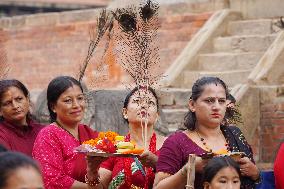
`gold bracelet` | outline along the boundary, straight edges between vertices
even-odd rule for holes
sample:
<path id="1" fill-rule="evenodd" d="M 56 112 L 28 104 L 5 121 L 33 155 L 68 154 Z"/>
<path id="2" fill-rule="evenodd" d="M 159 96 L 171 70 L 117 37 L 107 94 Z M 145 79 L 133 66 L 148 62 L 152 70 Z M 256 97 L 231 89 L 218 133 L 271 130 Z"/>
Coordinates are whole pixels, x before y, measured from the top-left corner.
<path id="1" fill-rule="evenodd" d="M 87 176 L 87 173 L 85 176 L 85 183 L 90 186 L 95 186 L 99 184 L 100 182 L 100 177 L 99 176 L 95 178 L 95 180 L 90 181 Z"/>

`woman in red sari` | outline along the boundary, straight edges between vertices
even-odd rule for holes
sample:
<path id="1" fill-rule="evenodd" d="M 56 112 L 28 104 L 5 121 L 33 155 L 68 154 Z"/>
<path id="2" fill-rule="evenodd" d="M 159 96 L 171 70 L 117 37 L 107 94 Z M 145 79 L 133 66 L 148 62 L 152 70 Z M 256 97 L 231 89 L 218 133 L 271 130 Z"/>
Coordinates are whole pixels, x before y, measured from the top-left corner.
<path id="1" fill-rule="evenodd" d="M 158 158 L 159 150 L 165 139 L 163 136 L 157 135 L 154 131 L 154 124 L 156 121 L 158 114 L 158 99 L 154 90 L 150 88 L 138 88 L 136 87 L 128 94 L 124 102 L 123 115 L 124 119 L 129 123 L 129 132 L 125 139 L 130 141 L 130 140 L 135 142 L 138 148 L 144 148 L 144 142 L 142 135 L 144 133 L 143 126 L 147 119 L 147 136 L 146 145 L 148 149 L 138 158 L 111 157 L 102 163 L 98 171 L 94 171 L 98 165 L 96 158 L 89 160 L 89 164 L 88 179 L 93 187 L 93 188 L 126 189 L 152 188 L 154 179 L 154 170 Z"/>
<path id="2" fill-rule="evenodd" d="M 85 158 L 83 154 L 78 154 L 74 152 L 74 148 L 80 145 L 83 141 L 96 138 L 98 134 L 85 125 L 80 124 L 83 118 L 85 107 L 85 100 L 81 84 L 76 79 L 66 76 L 61 76 L 52 80 L 49 84 L 47 91 L 48 110 L 49 110 L 51 121 L 53 123 L 41 130 L 36 139 L 33 150 L 33 157 L 38 160 L 42 168 L 45 187 L 47 189 L 67 189 L 71 188 L 86 189 L 89 187 L 85 182 L 86 169 L 87 167 Z"/>

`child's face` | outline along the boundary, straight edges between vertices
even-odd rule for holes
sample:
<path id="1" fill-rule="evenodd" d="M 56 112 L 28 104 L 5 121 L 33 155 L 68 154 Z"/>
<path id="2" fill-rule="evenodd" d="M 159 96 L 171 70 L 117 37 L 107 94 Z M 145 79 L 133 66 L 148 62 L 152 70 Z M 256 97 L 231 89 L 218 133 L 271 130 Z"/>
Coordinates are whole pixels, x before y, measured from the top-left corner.
<path id="1" fill-rule="evenodd" d="M 130 98 L 126 109 L 125 107 L 123 111 L 124 116 L 127 116 L 128 121 L 130 124 L 137 123 L 141 124 L 141 120 L 142 121 L 148 120 L 148 125 L 153 125 L 155 122 L 157 118 L 158 114 L 157 100 L 151 91 L 147 91 L 140 89 L 140 90 L 135 92 Z"/>
<path id="2" fill-rule="evenodd" d="M 230 167 L 224 167 L 226 168 L 222 168 L 214 177 L 211 182 L 212 183 L 205 183 L 205 189 L 240 189 L 240 178 L 237 172 L 234 168 Z"/>

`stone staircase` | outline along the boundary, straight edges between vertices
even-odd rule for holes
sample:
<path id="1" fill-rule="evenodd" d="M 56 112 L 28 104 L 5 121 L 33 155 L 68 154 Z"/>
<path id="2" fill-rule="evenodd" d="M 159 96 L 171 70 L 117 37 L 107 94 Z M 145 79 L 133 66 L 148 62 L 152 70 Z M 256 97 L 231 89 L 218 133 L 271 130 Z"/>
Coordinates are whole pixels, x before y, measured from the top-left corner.
<path id="1" fill-rule="evenodd" d="M 159 67 L 158 75 L 164 72 L 181 52 L 185 47 L 194 34 L 198 31 L 211 15 L 211 13 L 203 13 L 197 14 L 185 13 L 181 13 L 177 15 L 173 14 L 161 15 L 159 19 L 161 26 L 158 30 L 157 33 L 159 49 L 159 54 L 161 65 L 160 63 Z"/>
<path id="2" fill-rule="evenodd" d="M 247 81 L 247 78 L 250 73 L 264 53 L 274 40 L 276 36 L 272 31 L 271 20 L 263 20 L 255 20 L 233 21 L 228 24 L 227 35 L 214 38 L 213 40 L 213 48 L 211 52 L 198 55 L 198 67 L 194 70 L 187 70 L 183 72 L 183 81 L 182 86 L 187 88 L 192 86 L 192 85 L 197 78 L 205 76 L 215 76 L 219 77 L 225 81 L 229 87 L 233 87 L 238 84 L 241 84 Z"/>
<path id="3" fill-rule="evenodd" d="M 188 111 L 187 106 L 188 99 L 190 95 L 190 90 L 194 82 L 199 78 L 205 76 L 215 76 L 224 80 L 230 89 L 240 84 L 246 83 L 249 75 L 260 59 L 276 37 L 276 35 L 273 30 L 271 19 L 260 19 L 258 20 L 242 20 L 232 21 L 228 23 L 227 29 L 225 34 L 215 37 L 212 41 L 212 48 L 204 53 L 198 54 L 196 62 L 197 66 L 193 69 L 184 69 L 181 74 L 180 82 L 174 86 L 175 88 L 169 88 L 161 90 L 164 96 L 172 96 L 166 93 L 177 93 L 182 91 L 182 96 L 187 98 L 173 97 L 172 105 L 162 103 L 163 111 L 165 115 L 165 119 L 168 123 L 170 132 L 171 132 L 182 126 L 184 114 Z M 185 100 L 182 102 L 179 100 Z"/>
<path id="4" fill-rule="evenodd" d="M 159 104 L 161 105 L 162 111 L 161 117 L 163 121 L 166 125 L 170 133 L 175 131 L 179 128 L 183 128 L 183 122 L 185 114 L 188 112 L 187 103 L 189 98 L 191 94 L 191 89 L 173 88 L 164 88 L 156 92 L 158 95 L 160 100 Z"/>

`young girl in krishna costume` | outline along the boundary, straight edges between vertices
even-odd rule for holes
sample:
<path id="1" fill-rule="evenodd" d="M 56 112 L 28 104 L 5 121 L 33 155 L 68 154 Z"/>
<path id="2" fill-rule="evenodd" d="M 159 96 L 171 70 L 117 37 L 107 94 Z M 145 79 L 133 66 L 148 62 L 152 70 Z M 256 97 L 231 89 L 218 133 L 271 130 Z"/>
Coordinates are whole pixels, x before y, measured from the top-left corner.
<path id="1" fill-rule="evenodd" d="M 158 99 L 155 92 L 152 88 L 139 88 L 135 87 L 127 96 L 124 102 L 123 113 L 124 119 L 129 123 L 129 132 L 126 136 L 126 141 L 134 141 L 138 148 L 144 148 L 144 141 L 142 137 L 143 130 L 141 122 L 145 121 L 146 116 L 148 121 L 147 134 L 147 144 L 148 150 L 144 151 L 139 158 L 112 157 L 103 162 L 100 166 L 97 172 L 98 163 L 96 163 L 96 158 L 89 159 L 89 164 L 88 179 L 91 181 L 99 178 L 100 182 L 93 185 L 93 188 L 126 189 L 138 189 L 143 188 L 147 189 L 152 188 L 154 179 L 154 172 L 159 153 L 159 150 L 162 145 L 165 138 L 155 133 L 154 128 L 154 124 L 156 121 L 158 114 Z"/>

